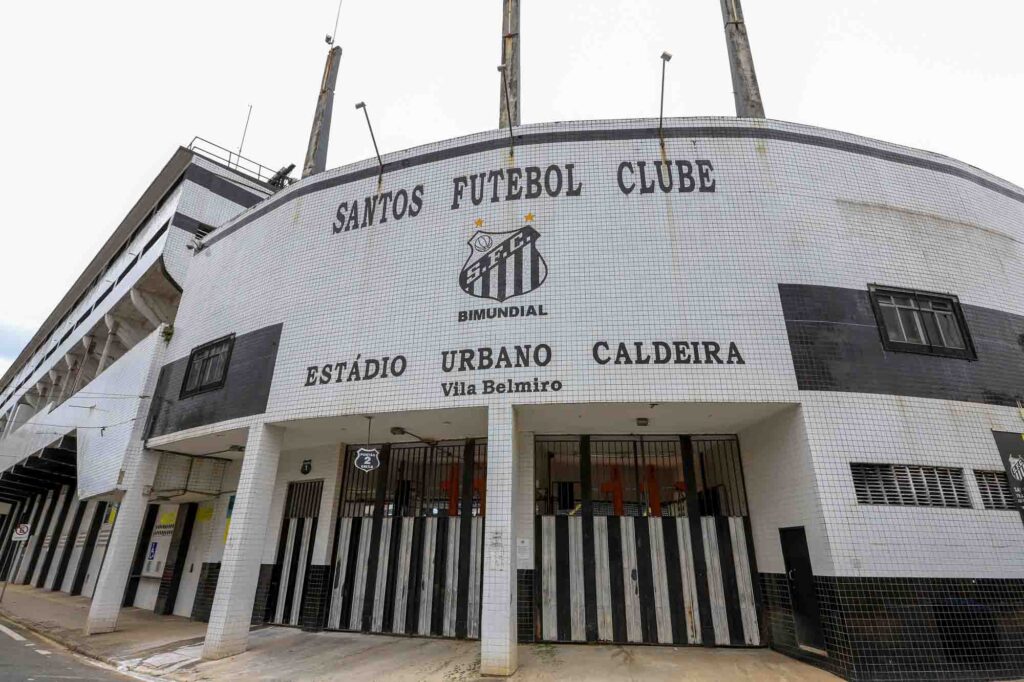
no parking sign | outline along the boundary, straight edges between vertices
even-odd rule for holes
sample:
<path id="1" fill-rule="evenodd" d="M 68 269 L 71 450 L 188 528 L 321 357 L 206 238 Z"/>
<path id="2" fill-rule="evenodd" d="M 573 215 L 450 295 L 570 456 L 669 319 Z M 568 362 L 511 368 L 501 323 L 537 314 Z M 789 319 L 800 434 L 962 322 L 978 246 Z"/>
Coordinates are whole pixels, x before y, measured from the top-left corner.
<path id="1" fill-rule="evenodd" d="M 30 534 L 30 524 L 25 523 L 16 525 L 13 534 L 12 541 L 17 542 L 21 542 L 27 540 Z"/>

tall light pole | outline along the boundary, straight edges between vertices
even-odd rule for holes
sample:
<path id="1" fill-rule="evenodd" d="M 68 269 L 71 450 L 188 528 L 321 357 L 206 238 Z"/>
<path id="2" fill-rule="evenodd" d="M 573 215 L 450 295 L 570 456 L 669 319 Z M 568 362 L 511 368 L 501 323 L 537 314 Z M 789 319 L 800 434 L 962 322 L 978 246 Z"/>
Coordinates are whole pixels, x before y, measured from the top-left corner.
<path id="1" fill-rule="evenodd" d="M 372 126 L 369 117 L 365 102 L 359 102 L 354 106 L 357 110 L 361 109 L 363 111 L 367 124 L 378 162 L 379 168 L 379 172 L 378 185 L 381 185 L 384 167 L 380 156 Z"/>
<path id="2" fill-rule="evenodd" d="M 748 36 L 744 21 L 741 0 L 720 0 L 723 16 L 737 117 L 752 118 L 766 118 L 755 70 Z"/>
<path id="3" fill-rule="evenodd" d="M 661 54 L 662 66 L 661 91 L 659 115 L 659 138 L 661 146 L 664 147 L 663 126 L 664 99 L 666 66 L 673 56 L 668 52 L 666 51 Z"/>
<path id="4" fill-rule="evenodd" d="M 505 64 L 500 64 L 497 69 L 501 75 L 503 85 L 504 101 L 507 120 L 512 120 L 511 112 L 509 110 L 509 93 L 507 77 L 507 68 Z M 504 125 L 500 127 L 507 127 L 509 131 L 510 145 L 510 157 L 514 157 L 514 137 L 511 125 Z"/>
<path id="5" fill-rule="evenodd" d="M 520 0 L 503 0 L 502 19 L 502 55 L 501 64 L 505 67 L 503 78 L 503 86 L 500 92 L 499 115 L 499 127 L 511 127 L 520 125 L 520 70 L 519 47 L 519 8 Z"/>
<path id="6" fill-rule="evenodd" d="M 333 45 L 333 37 L 328 36 L 328 43 L 332 45 L 329 51 L 325 65 L 321 88 L 318 98 L 302 173 L 303 178 L 326 170 L 326 161 L 333 105 L 334 94 L 342 51 L 341 47 Z"/>

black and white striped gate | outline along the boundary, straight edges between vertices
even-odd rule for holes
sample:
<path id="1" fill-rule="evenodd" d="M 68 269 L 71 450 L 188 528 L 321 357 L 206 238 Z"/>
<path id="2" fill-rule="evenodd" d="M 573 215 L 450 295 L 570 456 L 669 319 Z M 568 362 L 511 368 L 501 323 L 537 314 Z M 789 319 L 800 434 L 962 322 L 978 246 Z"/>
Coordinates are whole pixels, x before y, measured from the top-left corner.
<path id="1" fill-rule="evenodd" d="M 327 625 L 328 629 L 461 638 L 479 638 L 482 579 L 482 548 L 485 505 L 486 443 L 471 440 L 439 444 L 418 443 L 362 446 L 363 450 L 377 450 L 380 467 L 366 472 L 354 465 L 360 447 L 350 447 L 343 477 L 335 542 L 332 590 Z"/>
<path id="2" fill-rule="evenodd" d="M 290 482 L 287 492 L 282 530 L 280 535 L 276 562 L 271 580 L 268 608 L 269 620 L 274 623 L 286 625 L 299 625 L 307 574 L 312 558 L 313 545 L 315 541 L 323 484 L 322 480 Z"/>
<path id="3" fill-rule="evenodd" d="M 535 638 L 543 641 L 752 646 L 763 644 L 758 615 L 759 595 L 738 445 L 735 437 L 582 438 L 538 438 L 535 445 L 537 480 Z"/>

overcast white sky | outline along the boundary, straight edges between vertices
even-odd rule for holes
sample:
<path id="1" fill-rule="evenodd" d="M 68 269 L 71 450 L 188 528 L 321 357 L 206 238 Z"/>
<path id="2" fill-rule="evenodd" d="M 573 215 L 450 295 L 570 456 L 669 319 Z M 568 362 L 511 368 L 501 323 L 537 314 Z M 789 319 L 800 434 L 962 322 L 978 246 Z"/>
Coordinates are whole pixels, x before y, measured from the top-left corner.
<path id="1" fill-rule="evenodd" d="M 271 167 L 302 162 L 326 50 L 323 37 L 335 23 L 336 0 L 215 0 L 60 2 L 6 2 L 0 27 L 0 129 L 3 157 L 0 166 L 0 373 L 10 363 L 177 147 L 198 135 L 233 149 L 239 144 L 248 104 L 254 107 L 243 154 Z M 743 0 L 767 116 L 857 133 L 953 156 L 1024 185 L 1020 120 L 1024 105 L 1024 68 L 1021 53 L 1024 2 L 1011 0 Z M 734 109 L 718 0 L 522 0 L 522 123 L 560 120 L 657 116 L 661 51 L 674 53 L 667 75 L 666 115 L 733 115 Z M 372 156 L 371 143 L 355 102 L 366 100 L 382 153 L 497 127 L 501 0 L 344 0 L 337 42 L 343 49 L 328 165 L 333 167 Z"/>

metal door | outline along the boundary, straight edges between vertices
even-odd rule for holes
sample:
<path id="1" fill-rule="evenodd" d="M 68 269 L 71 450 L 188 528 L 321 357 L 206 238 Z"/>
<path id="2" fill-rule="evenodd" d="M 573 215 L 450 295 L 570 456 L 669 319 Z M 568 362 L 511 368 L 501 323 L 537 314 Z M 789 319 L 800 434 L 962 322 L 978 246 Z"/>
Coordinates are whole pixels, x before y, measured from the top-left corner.
<path id="1" fill-rule="evenodd" d="M 312 560 L 312 552 L 315 541 L 323 486 L 323 480 L 289 482 L 282 527 L 278 543 L 277 559 L 272 573 L 267 611 L 270 622 L 286 625 L 300 625 L 301 612 L 306 583 L 306 576 Z"/>
<path id="2" fill-rule="evenodd" d="M 332 592 L 327 627 L 331 629 L 459 638 L 479 638 L 482 585 L 483 532 L 486 501 L 486 443 L 470 439 L 465 441 L 438 443 L 388 444 L 350 447 L 344 471 L 334 549 Z"/>
<path id="3" fill-rule="evenodd" d="M 762 644 L 758 614 L 759 591 L 753 562 L 738 445 L 735 437 L 572 437 L 538 438 L 535 443 L 537 498 L 535 541 L 535 638 L 545 641 L 640 643 L 673 645 L 706 644 L 753 646 Z"/>
<path id="4" fill-rule="evenodd" d="M 791 602 L 797 641 L 800 646 L 824 654 L 826 650 L 815 585 L 804 527 L 780 528 L 780 536 Z"/>

